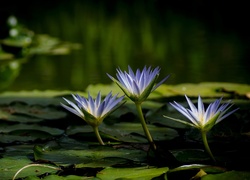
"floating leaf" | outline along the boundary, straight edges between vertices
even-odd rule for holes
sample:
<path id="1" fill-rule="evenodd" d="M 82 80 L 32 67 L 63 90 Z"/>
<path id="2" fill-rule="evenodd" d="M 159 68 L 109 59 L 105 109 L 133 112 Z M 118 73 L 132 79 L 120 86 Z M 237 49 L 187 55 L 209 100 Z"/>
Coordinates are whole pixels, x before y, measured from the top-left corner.
<path id="1" fill-rule="evenodd" d="M 106 167 L 112 165 L 119 164 L 122 162 L 133 161 L 138 163 L 140 162 L 144 162 L 146 159 L 146 153 L 140 150 L 132 149 L 128 149 L 122 148 L 116 149 L 112 147 L 106 146 L 96 146 L 84 149 L 74 149 L 72 146 L 72 149 L 63 149 L 63 148 L 55 150 L 50 150 L 48 151 L 44 150 L 43 146 L 38 146 L 38 145 L 34 147 L 34 152 L 36 160 L 44 160 L 53 162 L 57 164 L 63 165 L 78 164 L 78 167 Z M 100 162 L 101 163 L 96 163 L 96 162 Z"/>
<path id="2" fill-rule="evenodd" d="M 127 142 L 147 142 L 146 136 L 145 138 L 144 136 L 144 132 L 142 128 L 140 123 L 116 123 L 118 124 L 110 125 L 100 126 L 100 131 L 101 131 L 122 141 Z M 159 141 L 170 140 L 175 138 L 179 136 L 176 130 L 164 127 L 159 127 L 154 125 L 148 124 L 150 125 L 147 125 L 149 130 L 154 138 L 155 141 Z"/>
<path id="3" fill-rule="evenodd" d="M 4 147 L 4 153 L 0 153 L 5 157 L 13 157 L 17 158 L 21 157 L 19 158 L 27 157 L 27 155 L 32 154 L 33 154 L 33 149 L 34 145 L 30 144 L 23 144 L 19 145 L 10 145 L 6 147 Z"/>
<path id="4" fill-rule="evenodd" d="M 9 104 L 15 102 L 19 102 L 24 103 L 28 105 L 35 105 L 48 106 L 52 105 L 57 106 L 61 106 L 60 103 L 61 102 L 63 101 L 62 97 L 66 97 L 67 96 L 71 97 L 72 92 L 74 94 L 76 93 L 80 95 L 88 95 L 84 92 L 80 92 L 66 91 L 67 90 L 62 91 L 48 90 L 41 91 L 37 90 L 32 90 L 34 91 L 28 91 L 8 92 L 4 92 L 0 93 L 0 96 L 1 104 Z"/>
<path id="5" fill-rule="evenodd" d="M 44 176 L 43 180 L 100 180 L 99 178 L 93 177 L 84 176 L 70 175 L 66 176 L 54 175 L 49 175 L 45 177 Z M 32 177 L 25 178 L 25 180 L 39 180 L 41 179 L 35 176 L 34 178 L 34 176 Z"/>
<path id="6" fill-rule="evenodd" d="M 108 170 L 100 171 L 104 168 L 112 167 L 117 170 L 118 174 L 122 174 L 120 169 L 129 169 L 127 175 L 136 170 L 138 176 L 134 179 L 138 179 L 146 173 L 135 168 L 148 165 L 154 165 L 163 167 L 168 166 L 153 159 L 157 156 L 150 156 L 149 146 L 137 117 L 137 113 L 134 104 L 129 101 L 108 117 L 104 123 L 100 127 L 100 132 L 107 145 L 105 146 L 99 146 L 95 136 L 91 127 L 77 117 L 68 113 L 61 107 L 62 97 L 72 98 L 71 94 L 76 92 L 66 91 L 38 91 L 4 92 L 0 94 L 0 155 L 2 159 L 12 157 L 16 159 L 33 159 L 35 155 L 35 160 L 50 161 L 63 167 L 69 170 L 63 174 L 42 176 L 44 179 L 48 178 L 70 178 L 69 174 L 76 175 L 80 175 L 76 172 L 93 169 L 96 171 L 105 173 L 109 176 L 116 173 L 110 174 Z M 179 123 L 177 125 L 162 116 L 165 115 L 181 119 L 186 118 L 179 115 L 167 105 L 169 101 L 185 102 L 185 98 L 182 94 L 190 94 L 197 100 L 197 94 L 199 90 L 202 96 L 205 96 L 204 103 L 212 101 L 219 96 L 224 96 L 223 100 L 232 99 L 236 106 L 240 107 L 240 110 L 223 122 L 219 123 L 208 135 L 208 140 L 215 155 L 219 163 L 225 165 L 225 169 L 250 169 L 245 165 L 249 160 L 248 155 L 249 149 L 247 145 L 249 141 L 249 133 L 250 128 L 249 119 L 249 99 L 245 97 L 245 93 L 250 92 L 248 85 L 231 85 L 231 83 L 202 83 L 196 84 L 163 85 L 156 89 L 145 103 L 142 104 L 144 114 L 153 138 L 156 142 L 158 148 L 157 155 L 159 155 L 161 161 L 168 161 L 164 152 L 170 151 L 177 159 L 182 164 L 189 164 L 189 167 L 178 167 L 169 171 L 155 175 L 155 179 L 167 178 L 175 173 L 179 180 L 183 171 L 187 174 L 190 168 L 194 170 L 189 179 L 196 175 L 202 179 L 207 178 L 211 175 L 225 175 L 223 167 L 197 166 L 189 163 L 208 163 L 209 158 L 203 149 L 200 139 L 200 134 Z M 104 90 L 103 95 L 110 92 L 115 85 L 89 86 L 89 90 L 98 93 L 100 89 Z M 27 179 L 38 179 L 37 174 L 23 176 Z M 10 168 L 10 164 L 5 165 L 0 170 L 0 178 L 5 168 Z M 92 177 L 96 174 L 86 178 L 101 179 L 98 173 L 98 177 Z M 87 92 L 77 92 L 82 95 L 86 96 Z M 197 174 L 199 172 L 208 174 L 204 176 Z M 119 177 L 122 179 L 134 178 L 132 177 Z M 84 174 L 81 179 L 86 179 Z M 234 171 L 235 174 L 242 173 Z M 28 160 L 28 164 L 32 161 Z M 75 176 L 71 178 L 79 178 Z"/>
<path id="7" fill-rule="evenodd" d="M 183 95 L 185 94 L 190 97 L 194 96 L 196 97 L 199 95 L 203 97 L 239 97 L 246 98 L 246 94 L 250 91 L 250 85 L 244 84 L 231 83 L 223 82 L 205 82 L 197 84 L 188 83 L 173 85 L 166 85 L 164 84 L 157 88 L 155 93 L 161 96 L 158 97 L 168 96 L 166 97 L 172 96 Z"/>
<path id="8" fill-rule="evenodd" d="M 160 168 L 152 167 L 148 167 L 130 168 L 114 168 L 108 167 L 110 168 L 106 168 L 97 174 L 97 177 L 103 180 L 107 180 L 124 179 L 128 179 L 133 180 L 131 179 L 138 180 L 151 180 L 151 179 L 159 176 L 166 173 L 170 169 L 167 167 Z"/>
<path id="9" fill-rule="evenodd" d="M 64 134 L 64 131 L 60 129 L 56 128 L 52 128 L 44 126 L 43 126 L 36 124 L 17 124 L 13 125 L 10 125 L 2 126 L 2 130 L 1 128 L 0 132 L 5 133 L 16 134 L 13 132 L 18 131 L 23 131 L 23 133 L 27 132 L 26 134 L 30 132 L 31 131 L 41 131 L 50 134 L 51 136 L 55 136 L 62 135 L 63 132 Z"/>
<path id="10" fill-rule="evenodd" d="M 118 123 L 111 125 L 107 125 L 103 124 L 101 124 L 99 128 L 100 132 L 104 133 L 104 136 L 107 137 L 112 138 L 110 139 L 126 142 L 138 142 L 143 143 L 147 142 L 146 136 L 145 138 L 144 136 L 144 132 L 142 128 L 140 123 Z M 161 127 L 153 125 L 148 125 L 148 127 L 151 133 L 154 138 L 154 140 L 159 141 L 170 140 L 175 138 L 179 136 L 176 130 L 165 127 Z M 71 126 L 71 127 L 67 129 L 66 134 L 70 135 L 79 134 L 87 133 L 88 134 L 93 132 L 92 128 L 88 126 Z"/>
<path id="11" fill-rule="evenodd" d="M 4 105 L 0 106 L 1 110 L 9 114 L 17 114 L 22 115 L 20 114 L 37 118 L 46 119 L 57 119 L 62 118 L 66 116 L 66 113 L 58 110 L 57 108 L 53 106 L 49 106 L 33 105 L 30 106 L 25 103 L 18 102 L 14 102 L 8 105 Z"/>
<path id="12" fill-rule="evenodd" d="M 202 177 L 202 180 L 230 180 L 228 179 L 237 180 L 250 180 L 250 172 L 238 171 L 229 171 L 227 172 L 226 172 L 218 174 L 209 174 L 205 176 Z"/>
<path id="13" fill-rule="evenodd" d="M 0 134 L 0 142 L 5 143 L 24 142 L 34 141 L 38 139 L 44 139 L 50 138 L 54 136 L 58 136 L 63 134 L 65 132 L 64 131 L 60 129 L 43 126 L 35 124 L 17 124 L 13 125 L 3 124 L 1 126 L 0 133 L 4 133 L 2 134 Z"/>
<path id="14" fill-rule="evenodd" d="M 6 122 L 4 123 L 11 122 L 27 123 L 34 123 L 43 121 L 44 120 L 39 118 L 33 117 L 22 115 L 14 115 L 9 112 L 5 110 L 1 109 L 1 106 L 0 108 L 0 122 Z"/>
<path id="15" fill-rule="evenodd" d="M 5 157 L 7 158 L 1 158 L 0 161 L 0 169 L 1 179 L 5 180 L 13 178 L 16 172 L 25 166 L 30 164 L 31 163 L 33 162 L 28 159 L 23 157 L 24 158 L 20 159 L 9 157 Z M 40 175 L 46 173 L 55 173 L 57 170 L 45 167 L 38 166 L 34 166 L 34 167 L 27 168 L 20 172 L 17 177 L 18 178 L 30 176 L 35 176 Z"/>

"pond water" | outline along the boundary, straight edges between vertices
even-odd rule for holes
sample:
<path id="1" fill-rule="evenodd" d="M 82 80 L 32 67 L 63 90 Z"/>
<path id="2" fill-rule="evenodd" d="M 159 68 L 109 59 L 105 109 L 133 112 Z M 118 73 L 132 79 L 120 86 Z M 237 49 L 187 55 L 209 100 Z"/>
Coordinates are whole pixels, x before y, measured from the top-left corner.
<path id="1" fill-rule="evenodd" d="M 248 60 L 249 53 L 249 35 L 245 27 L 243 10 L 231 15 L 230 8 L 234 8 L 232 4 L 229 9 L 224 9 L 222 3 L 215 6 L 205 1 L 187 4 L 186 8 L 179 7 L 178 3 L 167 3 L 163 1 L 144 1 L 140 3 L 136 1 L 87 1 L 73 0 L 71 1 L 54 1 L 49 4 L 38 1 L 28 4 L 17 1 L 17 6 L 6 5 L 9 13 L 18 17 L 21 23 L 38 34 L 48 34 L 61 40 L 81 44 L 81 49 L 72 51 L 69 55 L 35 55 L 22 65 L 18 74 L 4 90 L 28 90 L 37 89 L 41 90 L 50 89 L 60 90 L 64 89 L 75 90 L 84 90 L 89 84 L 104 83 L 112 83 L 105 73 L 115 75 L 117 66 L 126 71 L 129 64 L 133 69 L 141 68 L 145 65 L 154 67 L 161 66 L 161 77 L 171 74 L 170 79 L 166 82 L 170 84 L 187 83 L 196 83 L 208 81 L 243 83 L 250 84 Z"/>

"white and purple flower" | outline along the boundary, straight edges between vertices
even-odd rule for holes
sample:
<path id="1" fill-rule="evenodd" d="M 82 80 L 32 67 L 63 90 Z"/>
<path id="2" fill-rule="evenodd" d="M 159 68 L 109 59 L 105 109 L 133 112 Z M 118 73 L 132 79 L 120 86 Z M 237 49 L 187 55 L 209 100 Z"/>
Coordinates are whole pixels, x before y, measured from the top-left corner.
<path id="1" fill-rule="evenodd" d="M 73 101 L 68 100 L 65 98 L 63 98 L 70 106 L 61 103 L 61 104 L 64 108 L 78 116 L 86 121 L 89 125 L 94 126 L 98 126 L 103 120 L 103 119 L 119 107 L 119 103 L 123 100 L 124 96 L 117 98 L 118 94 L 114 95 L 113 97 L 111 92 L 105 97 L 103 101 L 101 99 L 101 93 L 99 92 L 95 100 L 88 93 L 88 98 L 83 97 L 79 95 L 72 95 L 76 103 L 71 102 Z"/>
<path id="2" fill-rule="evenodd" d="M 206 150 L 210 156 L 213 161 L 216 161 L 212 153 L 208 144 L 206 133 L 215 125 L 239 109 L 239 108 L 229 111 L 229 110 L 233 105 L 230 100 L 226 103 L 221 104 L 222 98 L 218 99 L 211 103 L 209 105 L 205 111 L 205 108 L 202 99 L 199 95 L 198 99 L 198 103 L 197 107 L 193 104 L 191 100 L 185 95 L 187 101 L 190 109 L 186 108 L 178 103 L 174 101 L 173 103 L 170 103 L 172 106 L 192 122 L 189 122 L 185 121 L 166 116 L 165 117 L 178 122 L 197 128 L 201 133 L 203 143 Z"/>
<path id="3" fill-rule="evenodd" d="M 170 103 L 172 106 L 192 122 L 190 123 L 185 121 L 179 120 L 176 121 L 178 121 L 183 123 L 197 128 L 203 131 L 208 131 L 216 124 L 220 122 L 227 117 L 239 109 L 237 108 L 231 111 L 228 111 L 233 105 L 230 100 L 226 103 L 221 104 L 222 98 L 216 100 L 212 103 L 210 103 L 206 110 L 205 110 L 203 102 L 201 97 L 199 95 L 198 100 L 198 105 L 196 108 L 195 106 L 189 98 L 185 95 L 187 101 L 190 108 L 190 109 L 184 107 L 178 103 L 174 101 L 173 103 Z M 176 120 L 172 118 L 170 119 Z"/>
<path id="4" fill-rule="evenodd" d="M 108 74 L 107 74 L 123 91 L 132 101 L 137 102 L 143 102 L 149 95 L 149 94 L 162 84 L 169 76 L 166 77 L 158 83 L 155 83 L 159 76 L 160 70 L 159 66 L 154 69 L 150 69 L 152 68 L 144 66 L 143 70 L 137 69 L 134 73 L 130 66 L 128 66 L 128 72 L 124 71 L 123 73 L 119 67 L 117 70 L 117 79 Z"/>

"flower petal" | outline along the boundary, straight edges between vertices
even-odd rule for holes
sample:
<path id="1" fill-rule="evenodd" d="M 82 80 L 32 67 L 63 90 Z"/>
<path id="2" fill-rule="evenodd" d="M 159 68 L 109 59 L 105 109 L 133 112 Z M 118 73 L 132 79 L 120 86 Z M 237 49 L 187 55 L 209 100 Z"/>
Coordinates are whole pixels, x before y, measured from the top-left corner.
<path id="1" fill-rule="evenodd" d="M 61 103 L 62 106 L 69 111 L 82 118 L 84 118 L 84 115 L 81 111 L 79 107 L 78 109 L 78 106 L 74 104 L 74 103 L 70 101 L 65 98 L 63 98 L 69 105 L 73 107 L 73 108 L 70 107 Z"/>

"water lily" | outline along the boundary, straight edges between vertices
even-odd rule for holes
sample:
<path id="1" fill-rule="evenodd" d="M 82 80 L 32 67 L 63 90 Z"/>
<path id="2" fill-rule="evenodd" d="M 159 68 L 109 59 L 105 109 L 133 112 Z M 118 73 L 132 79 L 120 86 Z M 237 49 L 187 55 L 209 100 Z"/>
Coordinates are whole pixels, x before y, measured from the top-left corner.
<path id="1" fill-rule="evenodd" d="M 119 68 L 117 69 L 117 73 L 116 75 L 118 80 L 117 80 L 113 77 L 111 75 L 107 74 L 123 91 L 131 100 L 137 103 L 140 103 L 147 99 L 147 98 L 152 91 L 153 91 L 158 87 L 165 81 L 166 81 L 169 76 L 166 77 L 158 83 L 156 83 L 157 80 L 159 76 L 160 70 L 159 66 L 154 69 L 150 69 L 152 68 L 144 66 L 143 70 L 137 69 L 134 73 L 130 66 L 128 66 L 128 72 L 124 71 L 124 72 Z"/>
<path id="2" fill-rule="evenodd" d="M 77 94 L 75 95 L 72 94 L 72 96 L 76 102 L 76 103 L 73 102 L 65 98 L 63 98 L 69 105 L 70 106 L 61 103 L 62 106 L 69 111 L 74 114 L 78 116 L 87 122 L 93 129 L 95 133 L 100 144 L 104 145 L 104 144 L 101 138 L 98 130 L 98 126 L 103 122 L 104 118 L 110 114 L 123 104 L 124 103 L 118 104 L 123 100 L 124 96 L 117 98 L 118 94 L 114 95 L 113 97 L 111 91 L 103 100 L 102 102 L 101 97 L 101 93 L 99 92 L 95 100 L 88 93 L 88 98 L 83 97 Z"/>
<path id="3" fill-rule="evenodd" d="M 144 66 L 143 70 L 137 69 L 135 73 L 130 66 L 128 66 L 128 72 L 124 71 L 124 73 L 119 67 L 117 70 L 117 79 L 108 74 L 107 74 L 122 90 L 128 98 L 129 98 L 135 103 L 139 116 L 144 132 L 148 140 L 155 150 L 156 148 L 150 133 L 147 127 L 142 111 L 141 103 L 147 99 L 147 98 L 150 94 L 152 92 L 164 82 L 166 81 L 166 79 L 170 76 L 167 76 L 158 83 L 156 83 L 157 80 L 159 76 L 160 70 L 159 66 L 153 69 L 149 67 Z"/>
<path id="4" fill-rule="evenodd" d="M 209 154 L 214 161 L 216 161 L 215 160 L 209 147 L 208 144 L 206 135 L 209 130 L 215 125 L 236 111 L 239 108 L 233 109 L 235 110 L 229 111 L 229 110 L 233 105 L 230 100 L 226 103 L 221 104 L 222 98 L 218 99 L 211 103 L 209 105 L 205 111 L 205 108 L 202 99 L 199 95 L 198 100 L 198 107 L 195 107 L 195 106 L 189 98 L 185 95 L 187 101 L 190 108 L 190 109 L 184 107 L 178 103 L 174 101 L 174 102 L 169 104 L 173 106 L 173 107 L 186 117 L 190 122 L 185 121 L 173 118 L 166 116 L 164 116 L 168 118 L 199 129 L 202 135 L 203 142 L 206 149 Z"/>

